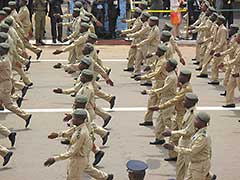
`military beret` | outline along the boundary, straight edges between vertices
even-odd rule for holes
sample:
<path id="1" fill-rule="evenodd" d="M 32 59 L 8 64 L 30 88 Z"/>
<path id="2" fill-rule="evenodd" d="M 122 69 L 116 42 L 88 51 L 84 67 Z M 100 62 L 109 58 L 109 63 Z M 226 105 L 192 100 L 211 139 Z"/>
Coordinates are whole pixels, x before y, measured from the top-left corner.
<path id="1" fill-rule="evenodd" d="M 146 5 L 148 5 L 148 2 L 144 0 L 142 0 L 141 3 L 141 4 Z"/>
<path id="2" fill-rule="evenodd" d="M 150 19 L 152 21 L 159 21 L 159 18 L 155 16 L 151 16 Z"/>
<path id="3" fill-rule="evenodd" d="M 5 42 L 8 38 L 8 34 L 3 32 L 0 32 L 0 43 L 1 43 Z"/>
<path id="4" fill-rule="evenodd" d="M 144 16 L 148 18 L 151 16 L 147 11 L 143 11 L 142 14 Z"/>
<path id="5" fill-rule="evenodd" d="M 83 22 L 79 25 L 86 28 L 88 28 L 86 29 L 90 28 L 90 25 L 87 23 Z"/>
<path id="6" fill-rule="evenodd" d="M 77 117 L 85 119 L 87 118 L 87 114 L 86 110 L 79 108 L 77 110 L 76 108 L 73 112 L 73 114 L 76 118 Z"/>
<path id="7" fill-rule="evenodd" d="M 172 58 L 173 59 L 169 59 L 168 62 L 169 63 L 173 66 L 176 67 L 178 64 L 177 60 Z"/>
<path id="8" fill-rule="evenodd" d="M 230 28 L 234 29 L 239 30 L 239 26 L 236 24 L 232 24 L 231 23 Z"/>
<path id="9" fill-rule="evenodd" d="M 138 7 L 134 9 L 136 10 L 134 12 L 138 13 L 139 14 L 143 13 L 142 12 L 142 10 Z"/>
<path id="10" fill-rule="evenodd" d="M 173 36 L 172 35 L 171 32 L 165 30 L 163 31 L 162 32 L 162 36 L 169 37 Z"/>
<path id="11" fill-rule="evenodd" d="M 163 25 L 166 27 L 171 30 L 172 30 L 173 26 L 169 23 L 167 22 Z"/>
<path id="12" fill-rule="evenodd" d="M 97 40 L 98 38 L 98 37 L 95 33 L 91 33 L 87 36 L 90 37 L 92 39 Z"/>
<path id="13" fill-rule="evenodd" d="M 75 2 L 75 7 L 80 8 L 82 8 L 83 4 L 82 6 L 82 2 L 78 1 Z"/>
<path id="14" fill-rule="evenodd" d="M 74 12 L 80 13 L 82 11 L 78 8 L 74 8 L 73 11 Z"/>
<path id="15" fill-rule="evenodd" d="M 89 66 L 92 64 L 92 60 L 89 56 L 85 56 L 81 59 L 81 63 L 83 63 Z"/>
<path id="16" fill-rule="evenodd" d="M 224 16 L 223 15 L 219 15 L 217 18 L 222 21 L 225 21 L 226 20 Z"/>
<path id="17" fill-rule="evenodd" d="M 206 0 L 205 2 L 204 0 L 204 4 L 208 7 L 210 7 L 210 3 Z"/>
<path id="18" fill-rule="evenodd" d="M 90 18 L 86 16 L 83 16 L 81 19 L 82 22 L 89 22 L 90 20 Z"/>
<path id="19" fill-rule="evenodd" d="M 9 28 L 9 26 L 5 23 L 1 23 L 0 26 L 1 31 L 6 32 L 8 32 Z"/>
<path id="20" fill-rule="evenodd" d="M 4 7 L 2 10 L 6 12 L 7 14 L 11 14 L 9 13 L 13 10 L 9 7 Z"/>
<path id="21" fill-rule="evenodd" d="M 93 72 L 91 70 L 85 69 L 84 69 L 81 74 L 85 76 L 92 77 L 93 77 Z"/>
<path id="22" fill-rule="evenodd" d="M 185 96 L 186 98 L 192 101 L 196 101 L 197 103 L 198 99 L 198 96 L 192 93 L 186 93 Z"/>
<path id="23" fill-rule="evenodd" d="M 94 47 L 91 43 L 87 43 L 83 46 L 86 47 L 92 50 L 94 49 Z"/>
<path id="24" fill-rule="evenodd" d="M 207 113 L 203 112 L 197 112 L 199 113 L 195 113 L 197 114 L 195 115 L 197 119 L 206 123 L 208 123 L 210 121 L 210 117 Z"/>
<path id="25" fill-rule="evenodd" d="M 126 165 L 128 170 L 136 174 L 144 174 L 146 169 L 148 168 L 148 166 L 145 162 L 137 160 L 130 160 L 126 163 L 128 164 Z"/>
<path id="26" fill-rule="evenodd" d="M 218 13 L 214 12 L 214 14 L 213 12 L 211 16 L 214 17 L 218 17 Z"/>
<path id="27" fill-rule="evenodd" d="M 86 96 L 82 95 L 77 95 L 75 98 L 75 102 L 80 103 L 87 103 L 88 102 L 88 98 Z"/>
<path id="28" fill-rule="evenodd" d="M 161 51 L 166 52 L 168 49 L 168 47 L 162 44 L 161 43 L 158 47 Z"/>
<path id="29" fill-rule="evenodd" d="M 4 49 L 5 50 L 9 50 L 10 48 L 9 44 L 7 43 L 0 43 L 0 48 Z"/>
<path id="30" fill-rule="evenodd" d="M 9 17 L 7 17 L 4 22 L 8 25 L 11 26 L 13 23 L 13 19 Z"/>
<path id="31" fill-rule="evenodd" d="M 2 16 L 6 16 L 7 14 L 5 11 L 1 10 L 0 11 L 0 15 Z"/>
<path id="32" fill-rule="evenodd" d="M 8 4 L 8 6 L 16 6 L 16 1 L 9 1 Z"/>
<path id="33" fill-rule="evenodd" d="M 185 76 L 188 76 L 192 74 L 190 70 L 184 69 L 185 70 L 181 70 L 180 73 L 181 74 Z"/>

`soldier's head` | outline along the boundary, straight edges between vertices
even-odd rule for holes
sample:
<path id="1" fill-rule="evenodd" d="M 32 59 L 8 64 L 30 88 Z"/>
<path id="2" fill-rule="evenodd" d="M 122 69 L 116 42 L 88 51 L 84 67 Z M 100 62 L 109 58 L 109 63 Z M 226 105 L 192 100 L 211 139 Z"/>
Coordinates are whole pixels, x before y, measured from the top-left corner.
<path id="1" fill-rule="evenodd" d="M 77 0 L 74 4 L 74 7 L 77 8 L 81 9 L 83 6 L 82 2 L 78 1 Z"/>
<path id="2" fill-rule="evenodd" d="M 213 12 L 209 19 L 212 21 L 210 22 L 215 22 L 217 19 L 218 15 L 215 11 L 214 14 Z"/>
<path id="3" fill-rule="evenodd" d="M 142 11 L 141 9 L 137 7 L 134 12 L 133 14 L 133 18 L 137 18 L 141 15 Z"/>
<path id="4" fill-rule="evenodd" d="M 12 10 L 16 9 L 16 4 L 17 6 L 16 1 L 9 1 L 8 4 L 8 8 L 9 6 Z"/>
<path id="5" fill-rule="evenodd" d="M 151 16 L 148 12 L 144 11 L 143 13 L 142 11 L 141 17 L 141 21 L 144 22 L 148 21 L 148 20 L 150 17 Z"/>
<path id="6" fill-rule="evenodd" d="M 86 16 L 84 16 L 81 18 L 81 22 L 84 23 L 89 23 L 90 22 L 90 18 Z"/>
<path id="7" fill-rule="evenodd" d="M 19 4 L 21 8 L 22 7 L 24 6 L 29 2 L 27 0 L 20 0 Z"/>
<path id="8" fill-rule="evenodd" d="M 201 6 L 201 11 L 206 12 L 208 8 L 210 5 L 208 1 L 202 1 Z"/>
<path id="9" fill-rule="evenodd" d="M 148 3 L 147 1 L 143 0 L 139 5 L 138 7 L 143 11 L 147 9 Z"/>
<path id="10" fill-rule="evenodd" d="M 84 22 L 80 24 L 80 33 L 82 33 L 87 32 L 90 27 L 91 26 L 87 23 L 84 23 Z"/>
<path id="11" fill-rule="evenodd" d="M 88 100 L 87 96 L 83 95 L 77 95 L 75 98 L 74 104 L 73 105 L 73 109 L 77 109 L 80 108 L 85 109 L 86 103 L 87 105 Z"/>
<path id="12" fill-rule="evenodd" d="M 92 61 L 92 60 L 90 56 L 84 56 L 81 60 L 78 67 L 80 71 L 83 71 L 85 69 L 89 69 L 90 65 L 91 67 Z"/>
<path id="13" fill-rule="evenodd" d="M 207 10 L 206 12 L 206 16 L 209 17 L 213 14 L 212 13 L 216 11 L 213 7 L 210 6 Z"/>
<path id="14" fill-rule="evenodd" d="M 181 86 L 189 82 L 191 78 L 191 71 L 190 71 L 186 69 L 182 70 L 181 70 L 179 75 L 178 78 L 178 84 Z"/>
<path id="15" fill-rule="evenodd" d="M 0 32 L 0 43 L 3 43 L 7 41 L 8 39 L 8 34 L 3 32 Z"/>
<path id="16" fill-rule="evenodd" d="M 8 54 L 10 47 L 8 43 L 4 42 L 5 43 L 0 43 L 0 56 L 2 56 Z"/>
<path id="17" fill-rule="evenodd" d="M 84 56 L 87 55 L 91 54 L 94 50 L 94 46 L 90 43 L 86 43 L 83 48 L 82 51 L 82 52 Z"/>
<path id="18" fill-rule="evenodd" d="M 209 114 L 208 114 L 204 112 L 199 112 L 195 114 L 194 119 L 194 127 L 198 129 L 201 129 L 207 126 L 210 120 L 210 118 Z"/>
<path id="19" fill-rule="evenodd" d="M 173 26 L 169 23 L 167 21 L 164 25 L 163 29 L 161 30 L 166 31 L 167 31 L 171 32 L 173 28 Z"/>
<path id="20" fill-rule="evenodd" d="M 98 38 L 96 34 L 94 33 L 90 33 L 88 36 L 86 43 L 95 44 Z"/>
<path id="21" fill-rule="evenodd" d="M 80 14 L 80 9 L 78 8 L 74 8 L 73 11 L 73 15 L 71 15 L 75 18 L 79 16 Z"/>
<path id="22" fill-rule="evenodd" d="M 144 180 L 145 174 L 146 174 L 146 170 L 148 167 L 148 166 L 145 162 L 137 160 L 129 160 L 127 163 L 127 168 L 129 180 Z"/>
<path id="23" fill-rule="evenodd" d="M 239 29 L 239 26 L 235 24 L 231 24 L 230 27 L 229 31 L 228 35 L 229 33 L 229 38 L 231 38 L 234 34 L 238 33 Z"/>
<path id="24" fill-rule="evenodd" d="M 226 21 L 225 17 L 221 15 L 220 15 L 217 17 L 216 24 L 219 26 L 225 23 Z"/>
<path id="25" fill-rule="evenodd" d="M 93 71 L 86 69 L 85 69 L 81 72 L 80 81 L 83 83 L 91 82 L 93 79 Z"/>
<path id="26" fill-rule="evenodd" d="M 12 26 L 13 24 L 13 19 L 10 17 L 5 18 L 5 21 L 4 21 L 8 26 Z"/>
<path id="27" fill-rule="evenodd" d="M 12 10 L 10 7 L 5 7 L 4 6 L 3 11 L 5 11 L 8 17 L 9 14 L 11 14 Z"/>
<path id="28" fill-rule="evenodd" d="M 168 47 L 163 44 L 162 44 L 158 46 L 156 53 L 157 56 L 160 57 L 164 55 L 168 49 Z"/>
<path id="29" fill-rule="evenodd" d="M 160 38 L 160 39 L 162 42 L 166 42 L 170 41 L 171 36 L 172 36 L 171 32 L 167 31 L 163 30 L 165 31 L 162 31 Z"/>
<path id="30" fill-rule="evenodd" d="M 151 16 L 149 19 L 149 26 L 152 27 L 156 25 L 158 25 L 159 21 L 159 18 L 155 16 Z"/>
<path id="31" fill-rule="evenodd" d="M 3 24 L 0 24 L 0 32 L 3 32 L 8 33 L 10 27 L 5 23 L 1 23 Z"/>
<path id="32" fill-rule="evenodd" d="M 184 107 L 187 109 L 189 109 L 193 107 L 197 104 L 198 100 L 198 96 L 192 93 L 186 93 L 185 96 L 183 103 Z"/>
<path id="33" fill-rule="evenodd" d="M 7 17 L 7 13 L 3 10 L 0 10 L 0 22 L 1 22 Z"/>
<path id="34" fill-rule="evenodd" d="M 73 112 L 73 119 L 72 121 L 75 126 L 78 126 L 84 123 L 87 118 L 87 114 L 86 110 L 79 108 L 77 110 L 76 108 Z"/>
<path id="35" fill-rule="evenodd" d="M 171 72 L 175 70 L 177 68 L 178 62 L 174 59 L 169 59 L 166 64 L 166 67 L 165 68 L 167 72 Z"/>

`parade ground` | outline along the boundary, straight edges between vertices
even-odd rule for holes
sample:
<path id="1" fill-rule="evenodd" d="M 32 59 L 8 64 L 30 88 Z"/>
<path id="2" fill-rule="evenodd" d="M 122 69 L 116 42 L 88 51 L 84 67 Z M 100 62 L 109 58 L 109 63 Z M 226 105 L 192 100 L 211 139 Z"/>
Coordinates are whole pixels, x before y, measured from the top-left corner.
<path id="1" fill-rule="evenodd" d="M 64 88 L 69 88 L 73 86 L 74 82 L 73 77 L 62 70 L 52 68 L 55 63 L 67 63 L 67 53 L 56 56 L 51 53 L 62 46 L 44 46 L 43 53 L 39 61 L 35 61 L 35 57 L 32 53 L 33 61 L 29 74 L 34 84 L 33 88 L 29 90 L 23 102 L 22 108 L 33 114 L 32 120 L 28 130 L 24 128 L 24 121 L 12 113 L 4 112 L 0 112 L 0 123 L 5 126 L 17 132 L 16 146 L 12 150 L 14 154 L 9 164 L 4 168 L 0 166 L 0 180 L 66 180 L 67 160 L 59 162 L 48 168 L 43 165 L 44 161 L 48 158 L 54 155 L 67 151 L 67 146 L 60 144 L 61 139 L 51 140 L 47 138 L 48 134 L 52 132 L 56 132 L 67 129 L 66 125 L 62 120 L 65 112 L 70 112 L 74 98 L 69 95 L 54 94 L 52 90 L 57 87 Z M 127 180 L 126 162 L 131 159 L 143 160 L 150 166 L 147 171 L 146 180 L 166 180 L 175 179 L 175 163 L 166 162 L 162 159 L 168 157 L 168 152 L 161 146 L 148 145 L 150 141 L 154 140 L 154 128 L 140 127 L 138 124 L 143 121 L 144 114 L 147 106 L 147 97 L 140 93 L 145 87 L 139 85 L 139 83 L 130 78 L 131 74 L 123 71 L 127 63 L 126 59 L 128 50 L 130 46 L 125 45 L 105 46 L 96 46 L 100 51 L 99 55 L 102 59 L 104 64 L 112 69 L 110 76 L 114 83 L 114 87 L 110 87 L 101 79 L 99 83 L 104 91 L 112 94 L 116 96 L 116 102 L 115 106 L 111 111 L 109 108 L 109 103 L 101 99 L 96 100 L 97 104 L 111 113 L 112 119 L 107 127 L 110 132 L 109 140 L 105 146 L 100 146 L 105 153 L 105 155 L 101 162 L 97 167 L 102 170 L 108 173 L 114 173 L 114 180 Z M 225 102 L 225 98 L 219 95 L 223 90 L 222 86 L 207 85 L 208 79 L 197 79 L 195 68 L 191 60 L 195 54 L 195 48 L 190 46 L 181 46 L 180 48 L 187 62 L 186 66 L 179 65 L 177 69 L 187 68 L 193 72 L 192 79 L 193 92 L 198 95 L 200 100 L 196 110 L 208 112 L 211 116 L 209 132 L 212 138 L 212 167 L 211 172 L 217 175 L 218 180 L 240 180 L 240 173 L 239 169 L 240 165 L 240 147 L 239 143 L 240 135 L 240 115 L 239 98 L 236 110 L 222 108 Z M 9 140 L 0 137 L 1 146 L 10 147 Z M 102 125 L 103 121 L 97 116 L 96 123 Z M 101 140 L 98 136 L 96 143 L 101 145 Z M 240 97 L 239 92 L 236 92 L 236 98 Z M 2 164 L 2 159 L 0 159 L 0 164 Z M 93 159 L 93 153 L 90 158 Z M 157 117 L 157 113 L 153 116 Z"/>

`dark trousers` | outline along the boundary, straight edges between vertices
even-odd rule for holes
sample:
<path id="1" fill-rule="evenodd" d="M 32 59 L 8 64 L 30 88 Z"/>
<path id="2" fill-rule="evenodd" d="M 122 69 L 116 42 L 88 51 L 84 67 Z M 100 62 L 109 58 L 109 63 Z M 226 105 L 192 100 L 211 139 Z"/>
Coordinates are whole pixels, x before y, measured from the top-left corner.
<path id="1" fill-rule="evenodd" d="M 54 40 L 58 39 L 60 42 L 62 39 L 62 25 L 60 24 L 56 24 L 62 22 L 62 19 L 58 17 L 52 16 L 50 17 L 51 21 L 51 27 L 52 39 Z"/>
<path id="2" fill-rule="evenodd" d="M 169 10 L 170 8 L 170 0 L 163 0 L 163 9 L 165 10 Z M 170 14 L 168 13 L 163 13 L 164 16 L 165 14 L 168 15 Z"/>
<path id="3" fill-rule="evenodd" d="M 230 25 L 233 24 L 233 20 L 234 16 L 233 18 L 233 12 L 224 12 L 222 13 L 223 15 L 226 19 L 226 23 L 225 26 L 226 24 L 229 29 L 230 27 Z"/>

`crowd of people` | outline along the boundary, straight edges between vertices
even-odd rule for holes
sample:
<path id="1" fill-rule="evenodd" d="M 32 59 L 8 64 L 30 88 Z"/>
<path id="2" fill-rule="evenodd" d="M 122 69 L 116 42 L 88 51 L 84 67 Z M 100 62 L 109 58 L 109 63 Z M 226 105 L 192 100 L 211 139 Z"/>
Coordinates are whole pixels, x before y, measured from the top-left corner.
<path id="1" fill-rule="evenodd" d="M 176 161 L 176 174 L 177 180 L 195 180 L 216 179 L 216 175 L 211 173 L 211 141 L 207 131 L 210 120 L 210 116 L 205 112 L 195 112 L 196 106 L 199 100 L 197 95 L 193 91 L 191 84 L 192 72 L 187 69 L 178 69 L 179 62 L 185 66 L 186 63 L 173 35 L 173 25 L 165 23 L 162 30 L 159 29 L 159 17 L 153 16 L 147 12 L 144 3 L 135 9 L 132 19 L 125 19 L 121 21 L 130 24 L 130 28 L 121 32 L 120 36 L 132 38 L 132 43 L 129 50 L 127 68 L 123 71 L 132 72 L 131 78 L 137 81 L 141 81 L 141 86 L 153 86 L 150 90 L 141 91 L 142 95 L 148 95 L 147 111 L 144 117 L 144 122 L 139 123 L 140 126 L 153 126 L 153 111 L 159 111 L 155 126 L 155 139 L 149 144 L 154 145 L 161 145 L 169 151 L 169 156 L 165 161 Z M 54 94 L 70 94 L 75 97 L 72 107 L 72 111 L 63 118 L 68 127 L 66 131 L 49 133 L 48 139 L 65 138 L 60 142 L 69 146 L 68 150 L 64 153 L 47 159 L 43 165 L 50 166 L 60 160 L 69 160 L 67 180 L 78 180 L 84 172 L 96 179 L 110 180 L 114 178 L 113 174 L 109 174 L 94 167 L 102 160 L 104 153 L 95 142 L 96 134 L 101 138 L 103 146 L 107 143 L 110 133 L 106 128 L 111 120 L 112 116 L 96 104 L 95 96 L 103 99 L 109 103 L 111 110 L 114 106 L 116 99 L 114 95 L 106 93 L 98 83 L 99 75 L 105 80 L 108 85 L 113 86 L 114 84 L 110 77 L 111 69 L 104 64 L 99 56 L 95 44 L 98 39 L 94 29 L 94 24 L 101 26 L 101 24 L 94 15 L 84 9 L 82 2 L 76 1 L 72 14 L 52 13 L 53 17 L 51 24 L 56 25 L 64 18 L 70 19 L 69 23 L 61 23 L 70 27 L 71 33 L 64 39 L 60 36 L 62 32 L 55 29 L 54 37 L 60 41 L 70 41 L 69 45 L 54 51 L 54 55 L 68 52 L 68 64 L 58 63 L 52 67 L 74 76 L 74 86 L 66 89 L 59 87 L 53 89 Z M 27 54 L 27 49 L 35 53 L 38 60 L 43 50 L 33 45 L 28 41 L 32 36 L 32 25 L 26 0 L 19 0 L 20 8 L 17 12 L 17 2 L 9 1 L 7 5 L 0 10 L 0 94 L 1 110 L 7 109 L 14 113 L 24 120 L 26 129 L 30 124 L 32 115 L 24 111 L 20 108 L 29 87 L 33 86 L 33 82 L 26 74 L 31 65 L 31 57 Z M 193 60 L 195 64 L 200 66 L 195 70 L 200 71 L 198 78 L 208 78 L 207 68 L 211 63 L 211 78 L 208 84 L 216 86 L 220 84 L 219 75 L 221 69 L 225 70 L 224 86 L 226 90 L 220 96 L 226 96 L 226 103 L 223 108 L 235 108 L 234 91 L 238 86 L 240 90 L 240 39 L 239 26 L 232 24 L 229 30 L 225 26 L 226 18 L 218 14 L 208 1 L 204 0 L 201 4 L 201 12 L 199 18 L 189 27 L 189 34 L 197 33 L 196 56 Z M 32 1 L 35 5 L 36 20 L 40 23 L 34 27 L 38 45 L 45 45 L 42 40 L 44 33 L 46 2 L 45 0 Z M 142 161 L 130 161 L 127 165 L 130 180 L 144 180 L 147 165 Z M 0 133 L 8 138 L 14 147 L 16 134 L 0 124 Z M 0 145 L 0 155 L 4 158 L 3 167 L 7 164 L 14 153 Z M 99 126 L 94 121 L 97 115 L 103 119 L 103 125 Z M 89 162 L 90 152 L 93 152 L 95 158 L 93 163 Z M 173 57 L 176 52 L 179 60 Z M 13 72 L 18 75 L 13 76 Z"/>

